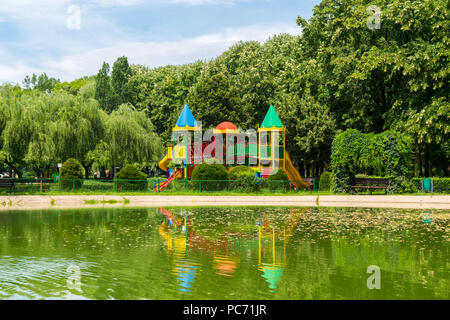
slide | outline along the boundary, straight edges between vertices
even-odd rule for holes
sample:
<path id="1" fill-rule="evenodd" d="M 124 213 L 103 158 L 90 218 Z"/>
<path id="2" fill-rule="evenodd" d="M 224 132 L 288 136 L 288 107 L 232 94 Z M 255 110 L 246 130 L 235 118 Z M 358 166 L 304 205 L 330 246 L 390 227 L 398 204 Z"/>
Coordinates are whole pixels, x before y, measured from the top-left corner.
<path id="1" fill-rule="evenodd" d="M 162 170 L 167 172 L 168 170 L 168 165 L 170 161 L 170 159 L 168 153 L 166 153 L 161 159 L 158 163 L 158 165 Z"/>
<path id="2" fill-rule="evenodd" d="M 160 184 L 159 187 L 157 185 L 157 190 L 160 191 L 167 187 L 173 180 L 183 173 L 183 170 L 179 169 L 178 169 L 174 171 L 169 178 L 169 179 Z"/>
<path id="3" fill-rule="evenodd" d="M 294 183 L 297 188 L 301 188 L 301 181 L 309 185 L 309 183 L 303 180 L 299 172 L 294 166 L 290 157 L 289 153 L 286 151 L 285 167 L 286 175 L 287 173 L 289 179 Z"/>

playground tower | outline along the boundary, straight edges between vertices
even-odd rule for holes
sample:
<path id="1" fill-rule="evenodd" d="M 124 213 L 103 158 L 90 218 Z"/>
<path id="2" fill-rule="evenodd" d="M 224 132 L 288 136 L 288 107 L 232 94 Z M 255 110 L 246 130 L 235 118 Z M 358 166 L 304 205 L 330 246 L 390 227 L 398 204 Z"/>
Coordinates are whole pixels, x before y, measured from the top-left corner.
<path id="1" fill-rule="evenodd" d="M 258 130 L 259 162 L 258 164 L 264 179 L 269 175 L 271 171 L 279 168 L 285 169 L 285 134 L 286 130 L 272 104 L 266 115 L 262 124 Z"/>

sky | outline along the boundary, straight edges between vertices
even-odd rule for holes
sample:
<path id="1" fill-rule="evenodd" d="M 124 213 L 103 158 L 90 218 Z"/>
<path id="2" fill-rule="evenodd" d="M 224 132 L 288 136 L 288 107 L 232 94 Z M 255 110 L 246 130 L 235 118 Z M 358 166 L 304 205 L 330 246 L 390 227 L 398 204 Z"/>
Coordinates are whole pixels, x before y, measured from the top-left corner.
<path id="1" fill-rule="evenodd" d="M 297 15 L 308 19 L 312 14 L 313 7 L 318 4 L 320 0 L 105 0 L 0 0 L 0 84 L 6 82 L 21 84 L 26 75 L 47 73 L 48 76 L 69 82 L 83 76 L 96 74 L 104 61 L 112 64 L 120 56 L 127 56 L 130 64 L 140 64 L 150 67 L 155 67 L 170 64 L 181 64 L 202 60 L 208 60 L 219 55 L 236 42 L 254 40 L 263 42 L 273 35 L 282 33 L 301 34 L 301 29 L 296 24 Z"/>

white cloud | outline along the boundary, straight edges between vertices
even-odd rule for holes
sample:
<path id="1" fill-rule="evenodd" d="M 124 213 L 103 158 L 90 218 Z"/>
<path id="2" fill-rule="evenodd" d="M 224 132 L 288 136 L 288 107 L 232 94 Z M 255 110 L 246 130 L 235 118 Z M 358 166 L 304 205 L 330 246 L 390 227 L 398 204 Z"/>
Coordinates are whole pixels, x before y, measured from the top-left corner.
<path id="1" fill-rule="evenodd" d="M 283 33 L 299 34 L 300 30 L 297 26 L 289 24 L 271 25 L 260 24 L 244 27 L 228 28 L 216 33 L 205 34 L 201 36 L 170 41 L 135 41 L 135 34 L 128 34 L 117 24 L 98 14 L 99 10 L 93 8 L 140 5 L 145 0 L 92 0 L 84 1 L 62 0 L 0 0 L 0 20 L 15 20 L 16 26 L 20 29 L 22 37 L 12 42 L 0 42 L 0 84 L 8 81 L 21 83 L 25 76 L 34 73 L 46 73 L 63 81 L 70 81 L 81 76 L 96 74 L 104 61 L 112 63 L 120 56 L 127 56 L 130 63 L 147 65 L 153 67 L 171 64 L 182 64 L 212 58 L 220 54 L 236 42 L 249 40 L 264 41 L 274 34 Z M 166 3 L 191 5 L 214 4 L 231 4 L 252 0 L 149 0 L 144 3 Z M 67 7 L 79 3 L 82 9 L 81 30 L 73 31 L 67 29 Z"/>
<path id="2" fill-rule="evenodd" d="M 170 64 L 182 64 L 216 57 L 238 41 L 247 41 L 254 40 L 262 42 L 266 40 L 272 35 L 281 33 L 300 34 L 299 28 L 291 25 L 256 25 L 240 28 L 228 28 L 219 33 L 209 34 L 177 41 L 155 42 L 122 42 L 112 46 L 98 48 L 64 56 L 58 59 L 43 61 L 40 66 L 40 71 L 35 68 L 29 68 L 25 65 L 21 64 L 10 66 L 0 66 L 0 82 L 11 80 L 19 82 L 28 74 L 33 72 L 40 73 L 46 72 L 50 76 L 59 78 L 63 81 L 69 81 L 82 76 L 96 74 L 104 61 L 112 63 L 120 56 L 127 56 L 130 63 L 146 65 L 150 67 L 155 67 Z"/>

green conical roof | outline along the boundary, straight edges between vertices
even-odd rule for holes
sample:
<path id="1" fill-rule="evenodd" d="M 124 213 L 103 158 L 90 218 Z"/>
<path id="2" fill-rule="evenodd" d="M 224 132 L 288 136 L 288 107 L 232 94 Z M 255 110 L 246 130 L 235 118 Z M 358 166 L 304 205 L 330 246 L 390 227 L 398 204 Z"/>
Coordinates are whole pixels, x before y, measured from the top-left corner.
<path id="1" fill-rule="evenodd" d="M 271 105 L 267 113 L 261 126 L 261 128 L 283 128 L 283 125 L 273 105 Z"/>

